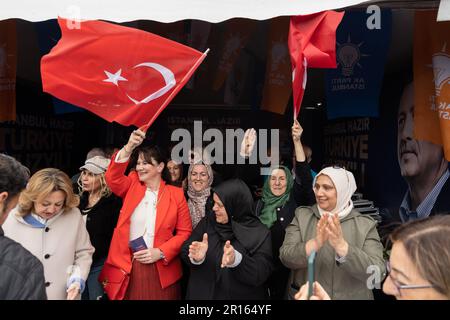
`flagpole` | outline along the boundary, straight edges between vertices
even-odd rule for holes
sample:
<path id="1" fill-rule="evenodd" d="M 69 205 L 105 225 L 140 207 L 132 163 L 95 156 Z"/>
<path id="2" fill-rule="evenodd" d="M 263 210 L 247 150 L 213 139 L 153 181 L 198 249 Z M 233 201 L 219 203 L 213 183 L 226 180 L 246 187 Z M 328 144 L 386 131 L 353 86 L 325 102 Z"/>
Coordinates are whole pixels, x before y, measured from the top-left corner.
<path id="1" fill-rule="evenodd" d="M 197 68 L 203 61 L 206 57 L 210 49 L 208 48 L 196 62 L 190 69 L 182 79 L 179 84 L 171 93 L 166 99 L 162 105 L 159 109 L 150 120 L 147 124 L 139 128 L 141 130 L 145 132 L 147 131 L 149 127 L 153 122 L 165 108 L 167 105 L 177 93 L 181 90 L 183 83 L 189 79 L 195 71 Z"/>

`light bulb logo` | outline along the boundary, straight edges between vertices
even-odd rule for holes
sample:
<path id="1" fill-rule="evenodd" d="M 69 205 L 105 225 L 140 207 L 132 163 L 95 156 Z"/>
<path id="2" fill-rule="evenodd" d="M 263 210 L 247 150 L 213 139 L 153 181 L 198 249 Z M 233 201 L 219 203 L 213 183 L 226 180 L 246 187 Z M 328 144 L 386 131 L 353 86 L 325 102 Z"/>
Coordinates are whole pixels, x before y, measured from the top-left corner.
<path id="1" fill-rule="evenodd" d="M 442 89 L 445 84 L 450 84 L 450 55 L 446 51 L 446 43 L 445 43 L 442 50 L 432 56 L 432 64 L 434 76 L 434 79 L 436 95 L 439 96 Z"/>
<path id="2" fill-rule="evenodd" d="M 358 43 L 360 44 L 355 44 L 351 42 L 350 36 L 348 36 L 347 42 L 342 44 L 337 43 L 338 47 L 337 54 L 338 63 L 341 67 L 343 75 L 347 77 L 351 76 L 353 74 L 355 65 L 356 65 L 362 68 L 363 67 L 359 64 L 359 60 L 364 56 L 370 56 L 361 53 L 360 48 L 364 42 Z"/>

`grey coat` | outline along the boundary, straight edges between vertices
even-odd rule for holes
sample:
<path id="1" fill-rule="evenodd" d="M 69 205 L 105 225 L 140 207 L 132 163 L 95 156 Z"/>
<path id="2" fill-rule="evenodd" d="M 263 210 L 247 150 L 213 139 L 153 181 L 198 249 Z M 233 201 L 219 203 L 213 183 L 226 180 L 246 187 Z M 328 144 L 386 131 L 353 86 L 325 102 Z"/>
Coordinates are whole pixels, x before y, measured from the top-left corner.
<path id="1" fill-rule="evenodd" d="M 315 280 L 319 282 L 330 296 L 332 300 L 373 299 L 372 289 L 383 280 L 385 273 L 385 263 L 383 257 L 383 248 L 376 227 L 376 221 L 369 216 L 361 214 L 354 209 L 340 222 L 344 237 L 349 246 L 348 253 L 343 263 L 337 262 L 335 251 L 327 241 L 317 254 L 315 264 Z M 296 209 L 295 216 L 291 223 L 286 230 L 286 235 L 280 251 L 280 259 L 285 266 L 291 269 L 289 284 L 300 287 L 307 282 L 307 259 L 305 246 L 306 242 L 316 236 L 316 226 L 320 218 L 319 209 L 315 205 L 310 207 L 300 207 Z M 297 290 L 288 285 L 288 297 L 292 299 Z"/>

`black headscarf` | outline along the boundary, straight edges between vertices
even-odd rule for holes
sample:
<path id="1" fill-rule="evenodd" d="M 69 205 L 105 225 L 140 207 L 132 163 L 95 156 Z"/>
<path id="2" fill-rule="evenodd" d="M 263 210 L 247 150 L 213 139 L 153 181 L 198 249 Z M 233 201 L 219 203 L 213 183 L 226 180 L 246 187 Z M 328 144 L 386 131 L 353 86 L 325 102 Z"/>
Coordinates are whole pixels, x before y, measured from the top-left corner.
<path id="1" fill-rule="evenodd" d="M 259 220 L 254 214 L 252 210 L 253 199 L 250 191 L 246 184 L 241 179 L 233 179 L 224 182 L 214 188 L 213 192 L 219 197 L 223 204 L 227 213 L 229 219 L 227 224 L 221 224 L 216 222 L 215 217 L 211 222 L 221 238 L 225 241 L 235 238 L 239 241 L 250 254 L 253 254 L 262 244 L 270 232 Z"/>

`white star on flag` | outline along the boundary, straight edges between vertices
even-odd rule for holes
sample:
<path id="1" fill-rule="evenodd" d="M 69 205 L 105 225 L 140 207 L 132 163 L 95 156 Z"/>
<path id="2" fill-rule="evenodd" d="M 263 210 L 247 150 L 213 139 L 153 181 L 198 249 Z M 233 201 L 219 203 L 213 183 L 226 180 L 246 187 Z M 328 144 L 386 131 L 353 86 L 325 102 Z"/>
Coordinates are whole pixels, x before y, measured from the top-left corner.
<path id="1" fill-rule="evenodd" d="M 121 69 L 119 69 L 115 74 L 111 73 L 105 70 L 104 71 L 106 75 L 109 78 L 102 80 L 105 82 L 110 82 L 118 86 L 118 81 L 128 81 L 127 79 L 121 76 Z"/>

